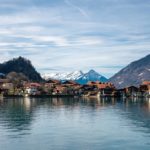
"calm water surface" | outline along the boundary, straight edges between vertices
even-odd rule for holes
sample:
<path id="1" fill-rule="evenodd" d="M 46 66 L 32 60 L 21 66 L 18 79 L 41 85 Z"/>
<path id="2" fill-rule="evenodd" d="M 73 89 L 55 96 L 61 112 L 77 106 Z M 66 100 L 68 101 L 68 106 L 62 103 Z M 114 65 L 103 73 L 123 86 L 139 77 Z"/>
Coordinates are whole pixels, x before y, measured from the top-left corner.
<path id="1" fill-rule="evenodd" d="M 101 100 L 87 99 L 89 100 L 81 99 L 74 99 L 70 98 L 60 99 L 55 98 L 51 99 L 32 99 L 27 98 L 23 99 L 8 99 L 0 100 L 0 150 L 150 150 L 150 101 L 143 102 L 142 100 L 134 101 L 129 100 L 125 101 L 107 100 Z"/>

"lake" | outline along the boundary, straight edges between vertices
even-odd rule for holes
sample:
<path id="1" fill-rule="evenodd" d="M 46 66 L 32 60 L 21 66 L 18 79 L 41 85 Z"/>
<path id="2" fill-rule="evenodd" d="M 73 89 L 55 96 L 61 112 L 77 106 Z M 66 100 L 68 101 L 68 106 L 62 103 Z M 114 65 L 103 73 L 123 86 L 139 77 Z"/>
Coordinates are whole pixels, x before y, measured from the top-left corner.
<path id="1" fill-rule="evenodd" d="M 150 150 L 150 100 L 145 101 L 141 100 L 129 100 L 101 99 L 63 98 L 31 98 L 21 98 L 11 99 L 5 98 L 7 99 L 0 100 L 0 150 Z"/>

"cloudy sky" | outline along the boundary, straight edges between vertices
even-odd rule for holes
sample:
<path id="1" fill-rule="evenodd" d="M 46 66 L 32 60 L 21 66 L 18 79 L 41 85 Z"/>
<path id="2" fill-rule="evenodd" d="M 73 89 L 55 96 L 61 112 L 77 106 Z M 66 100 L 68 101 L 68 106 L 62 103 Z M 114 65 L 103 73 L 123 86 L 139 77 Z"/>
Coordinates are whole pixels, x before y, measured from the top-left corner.
<path id="1" fill-rule="evenodd" d="M 0 0 L 0 63 L 14 57 L 22 56 L 30 59 L 38 71 L 42 73 L 49 72 L 82 70 L 85 71 L 92 69 L 94 69 L 107 77 L 111 76 L 129 63 L 150 53 L 150 0 Z"/>

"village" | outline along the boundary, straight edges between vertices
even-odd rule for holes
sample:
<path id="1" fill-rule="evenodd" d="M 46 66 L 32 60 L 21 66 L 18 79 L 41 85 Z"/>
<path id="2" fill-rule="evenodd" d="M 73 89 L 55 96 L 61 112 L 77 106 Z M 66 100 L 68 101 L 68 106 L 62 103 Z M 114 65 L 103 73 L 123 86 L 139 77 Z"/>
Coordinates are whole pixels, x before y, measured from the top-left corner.
<path id="1" fill-rule="evenodd" d="M 22 81 L 18 84 L 10 82 L 9 79 L 1 78 L 0 81 L 0 93 L 1 97 L 17 96 L 24 97 L 28 96 L 37 97 L 43 96 L 52 97 L 57 97 L 70 96 L 75 97 L 73 96 L 94 98 L 101 97 L 112 97 L 127 98 L 129 97 L 134 98 L 132 97 L 141 98 L 149 98 L 150 96 L 150 81 L 144 81 L 139 87 L 131 86 L 121 89 L 116 89 L 114 85 L 113 84 L 108 82 L 104 83 L 98 81 L 94 82 L 88 82 L 87 84 L 83 85 L 76 83 L 78 82 L 72 81 L 64 81 L 62 82 L 57 80 L 49 79 L 48 81 L 37 83 L 39 82 L 32 82 Z"/>

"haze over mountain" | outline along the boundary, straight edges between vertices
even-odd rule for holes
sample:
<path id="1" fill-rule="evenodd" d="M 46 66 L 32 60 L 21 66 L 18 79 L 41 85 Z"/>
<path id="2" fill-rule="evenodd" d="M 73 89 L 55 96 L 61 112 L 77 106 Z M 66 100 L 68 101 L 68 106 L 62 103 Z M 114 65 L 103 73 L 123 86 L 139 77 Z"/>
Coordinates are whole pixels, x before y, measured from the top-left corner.
<path id="1" fill-rule="evenodd" d="M 150 54 L 145 57 L 139 60 L 135 61 L 131 63 L 126 67 L 124 68 L 108 80 L 113 83 L 114 83 L 114 84 L 117 88 L 121 88 L 133 85 L 135 86 L 139 86 L 143 81 L 148 80 L 150 81 Z"/>
<path id="2" fill-rule="evenodd" d="M 43 76 L 42 77 L 47 80 L 50 79 L 65 80 L 73 80 L 81 84 L 85 84 L 89 81 L 95 81 L 106 82 L 107 80 L 106 78 L 95 71 L 93 70 L 88 71 L 90 72 L 84 73 L 81 71 L 77 71 L 65 73 L 55 73 L 43 74 Z"/>
<path id="3" fill-rule="evenodd" d="M 7 74 L 9 74 L 11 72 L 22 73 L 31 81 L 42 81 L 42 79 L 40 75 L 35 69 L 29 60 L 26 59 L 22 57 L 18 57 L 8 61 L 1 64 L 0 65 L 0 73 Z"/>

